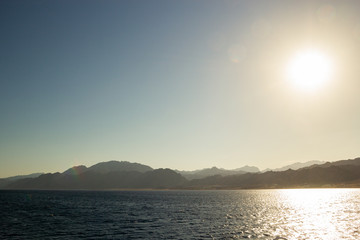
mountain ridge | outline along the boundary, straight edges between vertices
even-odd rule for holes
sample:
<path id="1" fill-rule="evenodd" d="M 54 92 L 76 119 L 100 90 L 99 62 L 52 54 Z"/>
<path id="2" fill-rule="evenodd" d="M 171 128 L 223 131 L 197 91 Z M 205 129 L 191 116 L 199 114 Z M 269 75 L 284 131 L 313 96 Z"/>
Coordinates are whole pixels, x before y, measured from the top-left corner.
<path id="1" fill-rule="evenodd" d="M 191 171 L 175 170 L 173 170 L 179 173 L 189 180 L 198 179 L 211 176 L 218 175 L 225 176 L 239 174 L 244 174 L 248 172 L 261 172 L 258 168 L 254 166 L 249 166 L 247 165 L 240 168 L 229 170 L 222 168 L 218 168 L 216 167 L 200 169 Z"/>
<path id="2" fill-rule="evenodd" d="M 326 163 L 325 161 L 315 160 L 310 160 L 312 161 L 302 162 L 298 162 L 291 164 L 278 168 L 272 169 L 268 168 L 262 171 L 262 172 L 273 171 L 285 171 L 289 169 L 296 170 L 306 167 L 308 167 L 314 165 L 320 165 Z"/>
<path id="3" fill-rule="evenodd" d="M 108 189 L 222 189 L 279 188 L 318 187 L 360 187 L 360 158 L 342 160 L 334 162 L 327 162 L 323 164 L 316 164 L 295 170 L 289 169 L 285 171 L 248 172 L 227 170 L 214 167 L 200 170 L 194 170 L 195 173 L 206 173 L 206 177 L 189 179 L 180 173 L 170 169 L 153 169 L 150 167 L 142 164 L 123 161 L 111 161 L 98 163 L 88 168 L 82 165 L 73 167 L 61 173 L 60 172 L 43 174 L 34 178 L 22 178 L 1 186 L 4 189 L 69 189 L 87 189 L 91 190 Z M 0 180 L 0 185 L 3 184 Z"/>
<path id="4" fill-rule="evenodd" d="M 40 172 L 42 173 L 38 172 L 40 173 L 35 173 L 23 175 L 18 175 L 5 178 L 1 178 L 0 181 L 0 188 L 5 186 L 11 183 L 12 182 L 22 179 L 29 178 L 35 178 L 45 173 Z"/>

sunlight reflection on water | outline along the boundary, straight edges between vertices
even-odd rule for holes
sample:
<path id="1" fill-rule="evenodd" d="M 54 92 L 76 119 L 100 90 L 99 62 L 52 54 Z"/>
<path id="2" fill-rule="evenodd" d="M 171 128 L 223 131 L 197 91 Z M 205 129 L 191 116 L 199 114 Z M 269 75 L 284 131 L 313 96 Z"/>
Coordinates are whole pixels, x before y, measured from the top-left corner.
<path id="1" fill-rule="evenodd" d="M 360 203 L 359 198 L 354 199 L 354 193 L 359 190 L 345 189 L 292 189 L 290 190 L 279 190 L 281 201 L 284 205 L 284 209 L 286 212 L 286 219 L 288 223 L 289 230 L 292 232 L 292 236 L 298 239 L 312 239 L 316 238 L 323 239 L 348 239 L 351 235 L 355 239 L 360 236 L 355 226 L 360 226 L 359 217 L 359 211 L 354 212 L 353 210 L 358 208 Z"/>

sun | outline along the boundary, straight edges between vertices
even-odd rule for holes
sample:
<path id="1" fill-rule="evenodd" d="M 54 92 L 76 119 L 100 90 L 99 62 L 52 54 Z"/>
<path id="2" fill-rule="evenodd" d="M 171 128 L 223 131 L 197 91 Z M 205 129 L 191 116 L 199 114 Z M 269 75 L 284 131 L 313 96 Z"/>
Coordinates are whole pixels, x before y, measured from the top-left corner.
<path id="1" fill-rule="evenodd" d="M 317 90 L 321 88 L 330 81 L 333 75 L 333 64 L 330 58 L 323 53 L 317 50 L 311 49 L 307 49 L 298 52 L 289 62 L 286 71 L 287 78 L 289 81 L 296 89 L 308 91 L 313 91 Z"/>

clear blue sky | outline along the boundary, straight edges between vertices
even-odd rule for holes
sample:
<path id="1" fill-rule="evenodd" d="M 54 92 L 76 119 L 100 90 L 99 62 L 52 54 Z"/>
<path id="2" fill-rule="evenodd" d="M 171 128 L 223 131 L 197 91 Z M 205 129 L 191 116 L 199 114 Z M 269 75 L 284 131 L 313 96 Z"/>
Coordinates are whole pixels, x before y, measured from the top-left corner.
<path id="1" fill-rule="evenodd" d="M 191 1 L 144 0 L 124 1 L 0 1 L 0 113 L 0 177 L 37 172 L 49 172 L 62 171 L 74 165 L 89 165 L 114 159 L 143 163 L 155 168 L 164 167 L 188 170 L 216 166 L 230 169 L 253 164 L 261 168 L 277 167 L 298 161 L 319 160 L 336 160 L 360 156 L 360 70 L 355 63 L 360 60 L 360 4 L 356 1 Z M 287 62 L 293 53 L 308 45 L 323 50 L 336 61 L 337 74 L 332 82 L 314 94 L 305 93 L 288 85 L 283 73 Z"/>

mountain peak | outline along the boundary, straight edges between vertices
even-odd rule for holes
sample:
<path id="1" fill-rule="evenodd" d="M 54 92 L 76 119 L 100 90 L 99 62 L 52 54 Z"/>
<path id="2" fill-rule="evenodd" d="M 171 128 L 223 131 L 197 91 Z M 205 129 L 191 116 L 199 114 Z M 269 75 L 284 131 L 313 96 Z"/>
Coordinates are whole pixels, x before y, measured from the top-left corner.
<path id="1" fill-rule="evenodd" d="M 241 171 L 254 173 L 255 172 L 260 172 L 259 168 L 258 167 L 245 165 L 246 166 L 244 166 L 240 168 L 235 169 L 235 171 Z"/>
<path id="2" fill-rule="evenodd" d="M 87 167 L 83 165 L 78 165 L 80 166 L 74 166 L 63 172 L 63 174 L 70 175 L 76 173 L 76 174 L 80 174 L 86 171 L 87 169 Z"/>
<path id="3" fill-rule="evenodd" d="M 130 171 L 145 172 L 153 170 L 152 168 L 146 165 L 141 164 L 137 163 L 131 163 L 127 161 L 122 161 L 110 160 L 112 161 L 98 163 L 88 168 L 88 171 L 92 171 L 100 173 L 106 173 L 116 171 Z"/>

